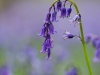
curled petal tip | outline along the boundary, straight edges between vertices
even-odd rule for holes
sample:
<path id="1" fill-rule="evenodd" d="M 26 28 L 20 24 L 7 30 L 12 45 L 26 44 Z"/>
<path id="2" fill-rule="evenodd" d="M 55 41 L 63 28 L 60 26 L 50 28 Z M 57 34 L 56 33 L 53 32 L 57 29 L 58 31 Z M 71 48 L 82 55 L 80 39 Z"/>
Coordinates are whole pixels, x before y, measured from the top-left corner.
<path id="1" fill-rule="evenodd" d="M 46 51 L 40 51 L 40 53 L 44 53 L 45 55 Z"/>
<path id="2" fill-rule="evenodd" d="M 65 36 L 63 36 L 63 39 L 66 40 L 68 38 Z"/>

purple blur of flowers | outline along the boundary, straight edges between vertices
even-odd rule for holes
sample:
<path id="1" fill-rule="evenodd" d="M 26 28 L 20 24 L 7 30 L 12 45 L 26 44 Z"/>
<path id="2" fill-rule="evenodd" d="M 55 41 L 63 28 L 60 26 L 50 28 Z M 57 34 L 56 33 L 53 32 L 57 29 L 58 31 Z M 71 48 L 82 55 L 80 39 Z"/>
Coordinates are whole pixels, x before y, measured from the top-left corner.
<path id="1" fill-rule="evenodd" d="M 60 45 L 56 45 L 53 52 L 54 56 L 56 59 L 57 63 L 59 63 L 64 62 L 68 60 L 70 54 L 68 50 L 62 46 Z"/>
<path id="2" fill-rule="evenodd" d="M 94 48 L 97 48 L 97 43 L 100 38 L 96 35 L 92 34 L 89 34 L 85 36 L 85 42 L 87 45 L 90 41 L 92 45 Z"/>
<path id="3" fill-rule="evenodd" d="M 45 23 L 42 27 L 41 33 L 38 35 L 45 37 L 46 29 L 46 25 L 45 27 L 46 23 Z"/>
<path id="4" fill-rule="evenodd" d="M 91 42 L 93 47 L 96 48 L 97 48 L 97 43 L 99 39 L 100 41 L 100 38 L 98 37 L 93 38 L 92 36 Z"/>
<path id="5" fill-rule="evenodd" d="M 51 12 L 47 13 L 45 21 L 46 23 L 50 22 L 51 17 L 51 13 L 49 13 Z"/>
<path id="6" fill-rule="evenodd" d="M 85 36 L 85 43 L 89 43 L 91 40 L 91 34 L 89 34 Z"/>
<path id="7" fill-rule="evenodd" d="M 56 9 L 57 7 L 57 11 L 61 10 L 62 4 L 61 0 L 58 0 L 57 5 Z"/>
<path id="8" fill-rule="evenodd" d="M 3 66 L 1 67 L 0 68 L 0 75 L 12 75 L 11 71 L 10 70 L 7 66 Z"/>
<path id="9" fill-rule="evenodd" d="M 98 50 L 95 50 L 93 61 L 96 62 L 100 62 L 100 48 L 96 49 Z"/>
<path id="10" fill-rule="evenodd" d="M 96 49 L 94 55 L 94 57 L 93 61 L 96 62 L 100 62 L 100 38 L 96 43 Z"/>
<path id="11" fill-rule="evenodd" d="M 28 46 L 23 47 L 23 49 L 18 53 L 17 58 L 19 62 L 23 64 L 29 62 L 32 64 L 33 64 L 33 61 L 37 60 L 37 50 L 33 47 L 28 45 Z M 27 60 L 28 60 L 28 61 L 27 62 Z"/>
<path id="12" fill-rule="evenodd" d="M 70 17 L 71 11 L 72 13 L 72 8 L 71 7 L 67 9 L 67 17 Z"/>
<path id="13" fill-rule="evenodd" d="M 66 74 L 63 75 L 78 75 L 78 70 L 74 65 L 71 69 L 64 73 Z"/>
<path id="14" fill-rule="evenodd" d="M 84 42 L 88 43 L 91 42 L 92 46 L 96 49 L 94 53 L 94 56 L 93 61 L 96 62 L 100 62 L 100 37 L 96 35 L 92 34 L 88 34 L 85 39 L 86 41 Z"/>
<path id="15" fill-rule="evenodd" d="M 63 7 L 61 9 L 61 16 L 59 17 L 64 17 L 62 18 L 66 17 L 66 9 L 67 8 Z"/>
<path id="16" fill-rule="evenodd" d="M 42 72 L 42 75 L 53 75 L 54 67 L 54 63 L 51 61 L 50 61 L 45 60 L 41 61 L 41 67 L 40 68 Z"/>
<path id="17" fill-rule="evenodd" d="M 57 12 L 55 10 L 52 14 L 52 22 L 57 22 L 56 17 L 57 19 Z"/>
<path id="18" fill-rule="evenodd" d="M 29 75 L 39 75 L 38 72 L 36 72 L 32 70 L 33 71 L 30 71 Z"/>
<path id="19" fill-rule="evenodd" d="M 100 38 L 99 38 L 96 43 L 97 46 L 95 47 L 99 49 L 100 47 Z"/>

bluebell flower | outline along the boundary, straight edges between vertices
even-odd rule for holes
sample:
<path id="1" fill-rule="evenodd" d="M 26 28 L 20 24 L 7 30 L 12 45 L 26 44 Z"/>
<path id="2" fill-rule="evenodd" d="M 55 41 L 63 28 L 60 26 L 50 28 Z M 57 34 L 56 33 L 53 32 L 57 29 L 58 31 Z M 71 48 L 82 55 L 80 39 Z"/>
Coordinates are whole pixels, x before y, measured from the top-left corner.
<path id="1" fill-rule="evenodd" d="M 96 48 L 100 48 L 100 38 L 98 38 L 96 44 Z"/>
<path id="2" fill-rule="evenodd" d="M 45 21 L 46 23 L 50 22 L 51 17 L 51 13 L 49 13 L 51 12 L 47 13 Z"/>
<path id="3" fill-rule="evenodd" d="M 64 34 L 63 38 L 64 40 L 73 38 L 75 36 L 66 30 L 66 32 Z"/>
<path id="4" fill-rule="evenodd" d="M 45 40 L 46 44 L 47 44 L 47 48 L 52 48 L 52 42 L 50 34 L 47 34 L 47 36 Z"/>
<path id="5" fill-rule="evenodd" d="M 97 43 L 100 38 L 96 35 L 92 34 L 89 34 L 85 36 L 85 42 L 87 45 L 90 41 L 92 45 L 94 48 L 97 48 Z"/>
<path id="6" fill-rule="evenodd" d="M 100 37 L 99 37 L 96 35 L 92 34 L 88 34 L 85 39 L 86 40 L 86 44 L 87 43 L 91 42 L 92 46 L 96 49 L 94 53 L 94 56 L 93 61 L 96 62 L 100 62 Z"/>
<path id="7" fill-rule="evenodd" d="M 67 72 L 66 71 L 64 75 L 80 75 L 78 73 L 78 69 L 74 66 L 72 66 L 71 69 L 70 68 Z"/>
<path id="8" fill-rule="evenodd" d="M 96 62 L 100 62 L 100 48 L 97 48 L 97 50 L 95 50 L 93 61 Z"/>
<path id="9" fill-rule="evenodd" d="M 64 17 L 62 18 L 66 17 L 66 9 L 67 8 L 63 7 L 61 9 L 61 16 L 59 17 Z"/>
<path id="10" fill-rule="evenodd" d="M 75 35 L 71 33 L 66 30 L 63 37 L 64 40 L 69 39 L 71 39 L 75 37 L 79 40 L 82 41 L 81 37 L 79 36 L 81 35 Z"/>
<path id="11" fill-rule="evenodd" d="M 72 13 L 72 8 L 71 7 L 67 9 L 67 17 L 70 17 L 71 11 Z"/>
<path id="12" fill-rule="evenodd" d="M 53 48 L 52 43 L 53 41 L 51 39 L 50 34 L 47 34 L 47 35 L 43 44 L 42 47 L 41 53 L 47 53 L 47 58 L 45 59 L 49 59 L 50 58 L 51 50 L 52 46 Z"/>
<path id="13" fill-rule="evenodd" d="M 42 50 L 39 52 L 43 53 L 46 53 L 47 48 L 47 44 L 44 42 L 42 46 Z"/>
<path id="14" fill-rule="evenodd" d="M 100 38 L 98 37 L 92 37 L 91 42 L 93 47 L 96 48 L 97 48 L 98 44 L 97 43 L 99 39 L 100 41 Z"/>
<path id="15" fill-rule="evenodd" d="M 42 46 L 41 54 L 42 53 L 46 53 L 48 48 L 52 48 L 52 46 L 51 42 L 52 44 L 50 34 L 46 34 L 48 35 L 45 37 L 45 40 Z"/>
<path id="16" fill-rule="evenodd" d="M 95 38 L 95 39 L 93 43 L 93 47 L 94 45 L 96 49 L 94 55 L 93 61 L 96 62 L 100 62 L 100 38 Z"/>
<path id="17" fill-rule="evenodd" d="M 57 3 L 57 8 L 56 6 L 57 10 L 57 11 L 61 10 L 62 4 L 63 3 L 59 0 Z"/>
<path id="18" fill-rule="evenodd" d="M 78 25 L 80 22 L 79 21 L 81 17 L 81 16 L 82 15 L 78 14 L 74 16 L 72 20 L 69 21 L 74 24 L 74 26 Z"/>
<path id="19" fill-rule="evenodd" d="M 46 36 L 45 32 L 46 34 L 46 28 L 45 24 L 46 26 L 46 22 L 42 27 L 42 29 L 39 35 L 45 37 Z"/>
<path id="20" fill-rule="evenodd" d="M 85 43 L 89 43 L 91 41 L 92 37 L 92 36 L 93 35 L 89 34 L 85 36 Z"/>
<path id="21" fill-rule="evenodd" d="M 56 17 L 57 19 L 57 12 L 55 10 L 52 14 L 52 22 L 55 22 L 53 21 L 57 22 Z"/>
<path id="22" fill-rule="evenodd" d="M 51 21 L 49 24 L 49 28 L 50 34 L 54 34 L 56 31 L 54 31 L 54 27 Z"/>

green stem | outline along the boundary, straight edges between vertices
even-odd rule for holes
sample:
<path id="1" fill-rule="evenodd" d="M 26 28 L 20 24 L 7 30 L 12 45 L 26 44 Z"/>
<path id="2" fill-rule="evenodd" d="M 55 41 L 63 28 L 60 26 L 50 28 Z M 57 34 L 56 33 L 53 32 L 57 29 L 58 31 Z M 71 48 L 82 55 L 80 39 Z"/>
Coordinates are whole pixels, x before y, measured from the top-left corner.
<path id="1" fill-rule="evenodd" d="M 52 6 L 56 5 L 54 4 L 59 0 L 55 0 L 57 1 L 53 2 Z"/>
<path id="2" fill-rule="evenodd" d="M 90 75 L 93 75 L 91 67 L 88 56 L 85 43 L 84 39 L 84 35 L 83 31 L 82 22 L 80 18 L 80 30 L 82 41 L 83 48 L 86 61 Z M 76 10 L 77 14 L 80 14 L 77 6 L 74 2 L 75 1 L 69 0 L 67 0 L 73 4 Z"/>

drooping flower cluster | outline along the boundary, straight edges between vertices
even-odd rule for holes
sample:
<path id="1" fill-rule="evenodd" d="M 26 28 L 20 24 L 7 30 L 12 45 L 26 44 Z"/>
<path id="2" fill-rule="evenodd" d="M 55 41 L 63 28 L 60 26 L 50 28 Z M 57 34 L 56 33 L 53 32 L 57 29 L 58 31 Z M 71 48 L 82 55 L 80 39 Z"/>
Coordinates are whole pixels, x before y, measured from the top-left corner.
<path id="1" fill-rule="evenodd" d="M 44 23 L 42 27 L 41 33 L 39 35 L 45 38 L 45 40 L 42 46 L 41 54 L 42 53 L 46 53 L 47 55 L 47 59 L 51 58 L 50 57 L 52 47 L 53 49 L 52 42 L 53 42 L 51 36 L 51 34 L 57 33 L 56 32 L 54 29 L 53 22 L 58 22 L 57 17 L 58 16 L 57 13 L 60 12 L 61 13 L 59 17 L 62 18 L 69 18 L 72 11 L 72 7 L 71 9 L 72 5 L 72 3 L 70 3 L 70 7 L 66 8 L 65 6 L 68 1 L 69 0 L 65 0 L 63 3 L 61 0 L 59 0 L 53 4 L 49 9 L 48 14 L 47 12 L 46 19 L 45 18 Z M 78 24 L 81 17 L 80 14 L 79 14 L 75 15 L 75 16 L 71 21 L 70 19 L 71 23 L 73 23 L 74 25 Z M 69 38 L 67 39 L 75 37 L 76 35 L 71 34 L 67 32 L 68 33 L 64 33 L 66 34 L 62 37 L 65 39 L 66 39 Z M 53 11 L 50 10 L 54 9 L 53 10 Z M 78 38 L 80 37 L 78 36 L 77 36 Z"/>
<path id="2" fill-rule="evenodd" d="M 55 31 L 54 30 L 53 24 L 50 22 L 48 22 L 44 24 L 42 30 L 40 34 L 41 37 L 42 35 L 45 39 L 44 44 L 43 42 L 41 53 L 47 53 L 48 57 L 45 59 L 49 59 L 50 58 L 51 50 L 52 46 L 53 48 L 52 44 L 53 40 L 51 38 L 51 34 L 54 34 Z"/>
<path id="3" fill-rule="evenodd" d="M 90 34 L 88 34 L 85 38 L 85 42 L 87 43 L 91 42 L 93 47 L 96 49 L 94 55 L 93 61 L 96 62 L 100 62 L 100 37 L 96 35 Z"/>

